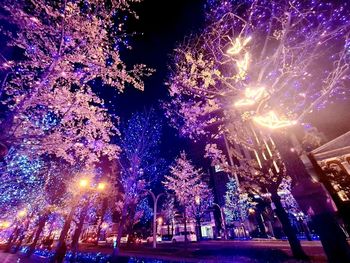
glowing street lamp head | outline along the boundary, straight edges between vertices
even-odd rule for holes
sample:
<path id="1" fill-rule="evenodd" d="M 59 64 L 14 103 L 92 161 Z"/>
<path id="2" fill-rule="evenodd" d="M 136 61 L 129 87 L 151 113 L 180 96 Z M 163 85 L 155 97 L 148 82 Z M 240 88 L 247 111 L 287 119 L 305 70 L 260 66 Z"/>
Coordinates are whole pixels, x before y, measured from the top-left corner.
<path id="1" fill-rule="evenodd" d="M 26 216 L 27 212 L 27 210 L 25 209 L 21 210 L 20 210 L 17 215 L 20 217 L 22 217 Z"/>
<path id="2" fill-rule="evenodd" d="M 97 189 L 97 190 L 101 191 L 105 190 L 106 186 L 106 183 L 102 182 L 101 182 L 99 184 L 98 182 Z"/>
<path id="3" fill-rule="evenodd" d="M 256 212 L 255 211 L 253 208 L 249 208 L 248 211 L 251 215 L 252 214 Z"/>
<path id="4" fill-rule="evenodd" d="M 89 184 L 89 180 L 85 179 L 81 179 L 79 182 L 79 186 L 82 188 L 86 188 Z"/>
<path id="5" fill-rule="evenodd" d="M 254 122 L 255 122 L 260 125 L 271 129 L 277 129 L 286 127 L 294 125 L 298 122 L 294 121 L 288 120 L 283 120 L 279 119 L 275 112 L 271 111 L 266 114 L 262 116 L 257 116 L 253 118 Z"/>
<path id="6" fill-rule="evenodd" d="M 195 202 L 198 206 L 200 203 L 200 196 L 195 196 Z"/>
<path id="7" fill-rule="evenodd" d="M 7 221 L 2 221 L 4 222 L 0 222 L 0 230 L 1 228 L 4 229 L 10 227 L 11 223 Z"/>
<path id="8" fill-rule="evenodd" d="M 234 103 L 235 107 L 239 107 L 250 106 L 255 104 L 258 102 L 263 98 L 267 96 L 267 93 L 265 88 L 263 87 L 259 87 L 255 89 L 254 89 L 247 87 L 244 93 L 245 98 L 241 99 Z"/>

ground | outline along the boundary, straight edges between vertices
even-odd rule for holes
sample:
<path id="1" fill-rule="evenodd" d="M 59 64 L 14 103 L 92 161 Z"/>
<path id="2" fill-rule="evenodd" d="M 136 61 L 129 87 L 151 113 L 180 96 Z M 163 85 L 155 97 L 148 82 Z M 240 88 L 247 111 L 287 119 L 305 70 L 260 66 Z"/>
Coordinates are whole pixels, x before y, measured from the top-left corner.
<path id="1" fill-rule="evenodd" d="M 142 260 L 146 263 L 151 262 L 165 263 L 166 262 L 203 262 L 207 263 L 212 262 L 260 263 L 268 262 L 272 263 L 285 262 L 292 263 L 297 262 L 291 256 L 291 252 L 287 241 L 275 240 L 265 240 L 233 241 L 204 241 L 197 243 L 192 243 L 185 247 L 183 243 L 173 244 L 169 243 L 165 244 L 158 244 L 157 249 L 153 249 L 150 245 L 140 245 L 128 247 L 122 247 L 120 255 L 124 257 L 122 261 L 129 262 L 136 262 L 129 258 L 135 257 Z M 310 257 L 312 262 L 318 263 L 327 262 L 320 241 L 302 241 L 302 245 L 305 251 Z M 21 263 L 48 262 L 47 259 L 34 256 L 30 260 L 20 255 L 15 255 L 7 253 L 0 253 L 0 263 Z M 85 253 L 95 253 L 99 252 L 108 255 L 112 253 L 112 248 L 103 246 L 97 247 L 87 245 L 81 245 L 80 250 Z"/>
<path id="2" fill-rule="evenodd" d="M 0 252 L 0 262 L 3 263 L 45 263 L 49 260 L 43 259 L 45 258 L 34 257 L 29 259 L 24 256 L 20 254 L 15 254 Z"/>

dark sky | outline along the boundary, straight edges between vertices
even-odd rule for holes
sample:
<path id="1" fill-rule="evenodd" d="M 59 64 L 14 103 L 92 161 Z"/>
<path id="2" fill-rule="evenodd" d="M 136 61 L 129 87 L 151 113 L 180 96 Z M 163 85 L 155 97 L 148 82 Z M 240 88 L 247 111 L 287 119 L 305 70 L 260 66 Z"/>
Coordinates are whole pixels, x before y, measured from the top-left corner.
<path id="1" fill-rule="evenodd" d="M 170 61 L 171 54 L 177 43 L 182 41 L 185 36 L 202 26 L 203 18 L 203 0 L 179 0 L 175 1 L 159 0 L 145 0 L 140 4 L 135 4 L 135 10 L 139 16 L 139 20 L 133 21 L 129 27 L 129 29 L 140 34 L 132 38 L 130 42 L 133 50 L 125 56 L 124 60 L 130 64 L 143 63 L 156 70 L 153 76 L 145 79 L 145 91 L 141 92 L 131 88 L 127 89 L 125 93 L 117 98 L 117 106 L 127 111 L 133 111 L 158 104 L 158 100 L 165 98 L 167 91 L 164 83 L 167 76 L 167 65 Z"/>
<path id="2" fill-rule="evenodd" d="M 116 110 L 122 121 L 128 118 L 131 113 L 153 107 L 159 108 L 159 100 L 167 98 L 167 89 L 164 83 L 167 77 L 167 66 L 170 62 L 171 54 L 177 43 L 183 41 L 184 37 L 192 32 L 194 32 L 203 25 L 204 15 L 203 8 L 204 4 L 204 0 L 179 0 L 175 1 L 161 0 L 145 0 L 141 3 L 135 5 L 135 10 L 139 16 L 138 20 L 129 22 L 129 30 L 140 33 L 131 39 L 130 43 L 133 48 L 131 52 L 128 52 L 123 59 L 129 64 L 134 64 L 143 63 L 157 71 L 151 77 L 145 78 L 145 89 L 143 92 L 130 87 L 122 94 L 118 95 L 115 100 Z M 164 117 L 164 124 L 162 146 L 162 153 L 165 158 L 173 158 L 178 155 L 179 151 L 184 149 L 197 157 L 202 156 L 201 149 L 199 149 L 187 140 L 179 138 L 175 129 L 168 127 Z M 162 111 L 158 110 L 161 116 Z"/>

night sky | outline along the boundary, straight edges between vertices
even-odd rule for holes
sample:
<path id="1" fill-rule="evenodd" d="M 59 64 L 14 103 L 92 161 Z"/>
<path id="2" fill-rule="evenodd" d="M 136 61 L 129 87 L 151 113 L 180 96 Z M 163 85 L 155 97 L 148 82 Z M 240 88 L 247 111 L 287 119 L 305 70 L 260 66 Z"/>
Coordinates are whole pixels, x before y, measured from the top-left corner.
<path id="1" fill-rule="evenodd" d="M 180 150 L 186 150 L 193 157 L 198 158 L 203 155 L 201 147 L 190 142 L 186 139 L 178 137 L 176 130 L 167 126 L 166 121 L 159 106 L 159 101 L 167 98 L 167 88 L 164 82 L 166 81 L 168 72 L 166 67 L 169 65 L 172 51 L 178 43 L 182 41 L 186 35 L 190 34 L 203 26 L 204 14 L 203 6 L 205 1 L 201 0 L 179 0 L 175 1 L 157 0 L 145 0 L 141 3 L 135 5 L 135 10 L 139 16 L 138 20 L 129 22 L 129 30 L 137 32 L 137 35 L 130 39 L 130 43 L 133 48 L 130 52 L 126 52 L 124 59 L 128 65 L 143 63 L 157 71 L 151 77 L 145 78 L 145 89 L 143 92 L 130 87 L 126 89 L 124 93 L 118 95 L 113 99 L 117 114 L 123 121 L 129 118 L 131 113 L 154 107 L 163 119 L 164 124 L 162 146 L 162 153 L 165 158 L 172 159 L 178 154 Z"/>
<path id="2" fill-rule="evenodd" d="M 117 114 L 122 122 L 127 121 L 132 113 L 149 109 L 152 107 L 156 109 L 163 122 L 163 136 L 161 148 L 161 155 L 171 163 L 181 150 L 186 150 L 191 157 L 202 163 L 203 149 L 201 145 L 191 143 L 188 139 L 183 138 L 179 138 L 178 133 L 175 129 L 169 127 L 162 111 L 159 106 L 159 101 L 167 98 L 167 88 L 165 84 L 168 72 L 167 68 L 170 62 L 172 50 L 183 40 L 185 36 L 195 32 L 203 26 L 204 16 L 203 6 L 205 1 L 201 0 L 179 0 L 177 1 L 145 0 L 141 3 L 135 4 L 133 8 L 139 16 L 139 20 L 129 18 L 127 25 L 129 32 L 136 32 L 137 34 L 129 39 L 129 42 L 132 47 L 131 51 L 125 50 L 122 54 L 122 59 L 130 66 L 136 64 L 146 64 L 147 66 L 156 70 L 154 74 L 150 77 L 145 78 L 145 91 L 140 91 L 132 87 L 127 87 L 124 92 L 119 94 L 112 88 L 103 88 L 96 82 L 96 91 L 105 101 L 106 105 L 110 111 Z"/>

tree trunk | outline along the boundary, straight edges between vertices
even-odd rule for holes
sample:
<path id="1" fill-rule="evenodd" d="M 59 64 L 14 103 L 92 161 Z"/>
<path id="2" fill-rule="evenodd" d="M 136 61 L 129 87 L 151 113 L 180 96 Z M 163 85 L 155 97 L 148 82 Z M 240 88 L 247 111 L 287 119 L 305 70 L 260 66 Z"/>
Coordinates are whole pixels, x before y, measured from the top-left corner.
<path id="1" fill-rule="evenodd" d="M 75 206 L 74 204 L 67 218 L 61 231 L 58 243 L 56 249 L 55 255 L 53 259 L 53 262 L 57 261 L 59 256 L 59 254 L 58 252 L 62 250 L 62 246 L 65 241 L 67 235 L 71 225 L 71 222 L 73 218 L 75 211 Z"/>
<path id="2" fill-rule="evenodd" d="M 171 235 L 174 235 L 174 223 L 172 218 L 171 225 Z"/>
<path id="3" fill-rule="evenodd" d="M 262 238 L 267 238 L 267 234 L 266 232 L 265 225 L 262 218 L 262 212 L 259 210 L 258 209 L 256 218 L 258 225 L 258 227 L 260 231 L 259 231 L 261 235 Z"/>
<path id="4" fill-rule="evenodd" d="M 282 225 L 283 230 L 287 237 L 294 257 L 298 259 L 308 259 L 308 257 L 303 250 L 294 230 L 291 224 L 287 214 L 282 205 L 280 198 L 277 193 L 277 191 L 271 193 L 271 198 L 275 206 L 276 207 L 275 212 Z"/>
<path id="5" fill-rule="evenodd" d="M 201 231 L 201 226 L 200 217 L 198 217 L 196 218 L 197 232 L 196 230 L 197 234 L 197 239 L 198 243 L 202 238 Z"/>
<path id="6" fill-rule="evenodd" d="M 40 216 L 38 226 L 36 232 L 35 230 L 35 235 L 34 239 L 29 248 L 28 255 L 29 257 L 35 250 L 35 248 L 38 241 L 41 233 L 43 229 L 44 228 L 49 215 L 48 213 L 43 214 L 45 215 Z"/>
<path id="7" fill-rule="evenodd" d="M 328 259 L 328 262 L 333 263 L 337 263 L 350 262 L 350 249 L 344 233 L 340 228 L 338 223 L 332 213 L 328 213 L 324 212 L 326 213 L 319 214 L 312 216 L 313 223 L 316 231 L 320 237 L 323 247 Z"/>
<path id="8" fill-rule="evenodd" d="M 187 247 L 188 240 L 187 235 L 187 224 L 186 220 L 187 222 L 186 212 L 186 208 L 185 206 L 184 215 L 184 226 L 185 236 L 185 240 L 184 244 L 185 242 L 185 247 Z"/>
<path id="9" fill-rule="evenodd" d="M 75 257 L 75 255 L 78 250 L 79 238 L 81 234 L 82 228 L 84 224 L 86 216 L 88 211 L 89 203 L 87 200 L 81 212 L 79 217 L 79 221 L 77 226 L 75 230 L 72 238 L 72 242 L 71 247 L 73 254 L 73 260 Z"/>
<path id="10" fill-rule="evenodd" d="M 311 232 L 310 234 L 309 228 L 307 224 L 303 219 L 300 219 L 298 220 L 301 225 L 302 230 L 305 234 L 306 237 L 308 241 L 312 241 Z"/>
<path id="11" fill-rule="evenodd" d="M 19 238 L 17 243 L 14 249 L 14 253 L 17 253 L 18 250 L 22 244 L 23 241 L 25 237 L 25 233 L 27 232 L 29 227 L 30 221 L 32 219 L 33 215 L 34 212 L 32 212 L 29 217 L 26 218 L 24 222 L 24 225 L 19 233 Z"/>
<path id="12" fill-rule="evenodd" d="M 102 204 L 101 215 L 101 219 L 97 227 L 96 240 L 96 245 L 98 245 L 99 238 L 101 231 L 101 226 L 104 220 L 104 217 L 107 210 L 108 204 L 108 199 L 106 198 L 104 198 Z"/>
<path id="13" fill-rule="evenodd" d="M 120 246 L 120 242 L 123 234 L 123 229 L 126 221 L 127 215 L 127 206 L 125 203 L 123 206 L 121 217 L 121 219 L 119 223 L 118 230 L 117 238 L 116 251 L 118 254 L 118 247 Z"/>
<path id="14" fill-rule="evenodd" d="M 168 235 L 170 235 L 170 225 L 168 221 L 167 228 Z"/>
<path id="15" fill-rule="evenodd" d="M 9 252 L 10 251 L 14 241 L 17 239 L 19 231 L 20 230 L 18 226 L 16 225 L 15 229 L 14 230 L 11 234 L 6 245 L 5 252 Z"/>
<path id="16" fill-rule="evenodd" d="M 13 252 L 13 253 L 17 253 L 18 249 L 20 248 L 25 237 L 25 233 L 27 230 L 27 228 L 23 228 L 21 232 L 20 230 L 20 234 L 18 240 L 15 245 Z"/>

